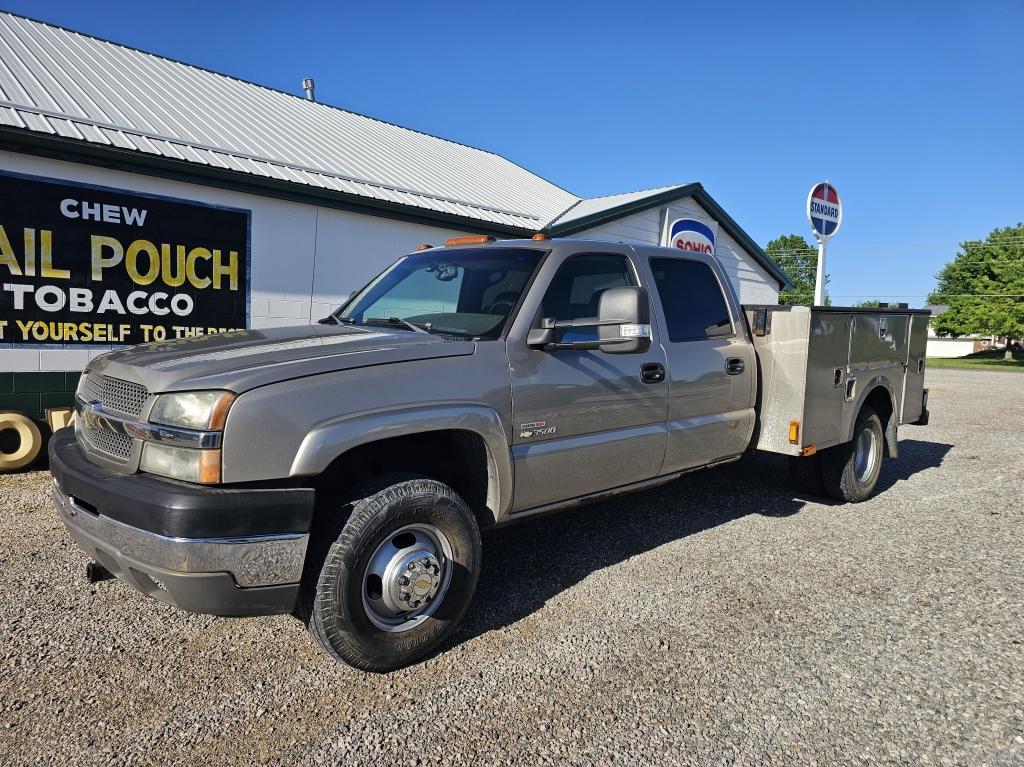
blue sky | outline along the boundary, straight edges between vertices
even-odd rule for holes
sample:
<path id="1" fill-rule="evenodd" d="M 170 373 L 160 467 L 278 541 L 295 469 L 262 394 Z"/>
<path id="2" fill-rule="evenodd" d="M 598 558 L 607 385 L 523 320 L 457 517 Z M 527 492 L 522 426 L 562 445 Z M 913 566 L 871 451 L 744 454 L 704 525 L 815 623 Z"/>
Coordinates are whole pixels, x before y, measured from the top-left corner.
<path id="1" fill-rule="evenodd" d="M 1024 220 L 1024 3 L 657 3 L 442 3 L 116 2 L 93 3 L 30 1 L 5 4 L 17 12 L 299 94 L 302 77 L 316 77 L 318 100 L 500 153 L 577 194 L 592 196 L 698 180 L 761 245 L 783 233 L 809 234 L 803 205 L 814 181 L 827 178 L 839 188 L 845 207 L 843 226 L 829 248 L 828 268 L 835 304 L 873 297 L 922 303 L 938 269 L 955 254 L 957 243 Z"/>

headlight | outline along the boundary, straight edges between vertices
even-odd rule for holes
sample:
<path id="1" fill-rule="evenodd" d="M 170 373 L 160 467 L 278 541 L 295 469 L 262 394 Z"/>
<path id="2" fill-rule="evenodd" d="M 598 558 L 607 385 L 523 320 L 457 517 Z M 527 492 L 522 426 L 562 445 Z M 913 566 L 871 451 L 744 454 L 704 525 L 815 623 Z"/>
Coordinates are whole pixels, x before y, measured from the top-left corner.
<path id="1" fill-rule="evenodd" d="M 198 391 L 163 394 L 158 396 L 149 416 L 149 422 L 165 426 L 204 431 L 218 431 L 224 428 L 228 412 L 237 395 L 224 391 Z M 221 482 L 221 450 L 208 448 L 201 449 L 162 443 L 158 441 L 148 441 L 144 443 L 140 465 L 142 471 L 191 482 L 206 484 L 217 484 Z"/>
<path id="2" fill-rule="evenodd" d="M 163 394 L 158 397 L 149 416 L 149 422 L 170 426 L 201 430 L 215 430 L 223 428 L 230 407 L 236 395 L 230 392 L 220 391 L 200 391 Z"/>
<path id="3" fill-rule="evenodd" d="M 218 484 L 221 480 L 221 451 L 217 449 L 196 449 L 176 447 L 153 442 L 144 443 L 140 467 L 142 471 L 201 484 Z"/>

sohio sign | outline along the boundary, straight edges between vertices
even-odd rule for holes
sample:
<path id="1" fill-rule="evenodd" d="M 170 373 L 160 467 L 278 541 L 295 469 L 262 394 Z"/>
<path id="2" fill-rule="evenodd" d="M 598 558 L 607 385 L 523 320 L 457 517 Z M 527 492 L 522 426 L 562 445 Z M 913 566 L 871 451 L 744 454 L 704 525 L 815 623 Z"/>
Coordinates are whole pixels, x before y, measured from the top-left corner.
<path id="1" fill-rule="evenodd" d="M 690 252 L 705 253 L 713 256 L 715 250 L 716 231 L 710 226 L 699 220 L 687 218 L 680 218 L 671 223 L 669 231 L 667 246 Z"/>

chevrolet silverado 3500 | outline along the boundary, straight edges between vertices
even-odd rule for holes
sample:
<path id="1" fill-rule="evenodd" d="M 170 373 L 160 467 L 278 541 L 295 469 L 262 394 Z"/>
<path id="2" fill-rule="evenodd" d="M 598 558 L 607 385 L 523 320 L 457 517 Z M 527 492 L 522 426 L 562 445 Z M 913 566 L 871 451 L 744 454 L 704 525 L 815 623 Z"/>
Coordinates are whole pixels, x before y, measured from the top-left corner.
<path id="1" fill-rule="evenodd" d="M 436 649 L 456 627 L 471 602 L 481 565 L 480 529 L 672 480 L 689 471 L 737 459 L 749 448 L 788 454 L 793 475 L 803 489 L 853 503 L 872 495 L 884 456 L 897 456 L 897 426 L 927 421 L 924 361 L 927 312 L 900 309 L 740 307 L 722 266 L 713 256 L 655 247 L 576 240 L 489 241 L 482 237 L 404 256 L 316 326 L 230 332 L 110 351 L 89 363 L 76 394 L 76 425 L 53 436 L 49 453 L 56 507 L 71 535 L 98 565 L 150 596 L 185 610 L 231 616 L 293 613 L 306 622 L 315 640 L 332 656 L 365 670 L 386 671 L 416 661 Z"/>

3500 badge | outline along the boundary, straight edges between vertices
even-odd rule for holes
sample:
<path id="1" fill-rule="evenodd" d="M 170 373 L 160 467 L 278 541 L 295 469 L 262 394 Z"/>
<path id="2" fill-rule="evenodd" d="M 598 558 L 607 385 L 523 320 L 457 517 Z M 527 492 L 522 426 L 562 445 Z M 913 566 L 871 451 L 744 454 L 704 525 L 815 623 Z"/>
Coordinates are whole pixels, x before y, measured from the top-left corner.
<path id="1" fill-rule="evenodd" d="M 553 426 L 547 426 L 544 420 L 521 424 L 519 437 L 524 439 L 541 436 L 548 436 L 557 432 L 557 427 Z"/>

